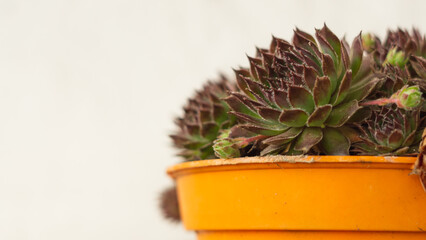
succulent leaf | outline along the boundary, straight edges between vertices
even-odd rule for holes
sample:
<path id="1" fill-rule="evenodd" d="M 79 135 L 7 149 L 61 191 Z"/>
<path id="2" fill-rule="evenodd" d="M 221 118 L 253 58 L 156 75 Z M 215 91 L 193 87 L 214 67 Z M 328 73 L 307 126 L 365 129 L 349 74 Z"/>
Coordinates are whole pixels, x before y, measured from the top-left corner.
<path id="1" fill-rule="evenodd" d="M 301 109 L 290 109 L 288 110 L 283 110 L 283 111 L 280 116 L 280 122 L 287 126 L 292 127 L 301 127 L 305 125 L 307 121 L 309 116 L 307 112 Z"/>
<path id="2" fill-rule="evenodd" d="M 294 150 L 298 151 L 302 151 L 304 153 L 308 152 L 310 149 L 321 141 L 323 137 L 323 134 L 321 128 L 310 127 L 303 129 L 303 131 L 298 138 L 297 136 L 296 142 L 295 140 Z"/>
<path id="3" fill-rule="evenodd" d="M 323 130 L 323 137 L 321 142 L 320 143 L 320 147 L 325 154 L 332 155 L 348 155 L 349 153 L 350 144 L 351 144 L 348 138 L 342 133 L 337 129 L 333 128 L 327 128 Z"/>

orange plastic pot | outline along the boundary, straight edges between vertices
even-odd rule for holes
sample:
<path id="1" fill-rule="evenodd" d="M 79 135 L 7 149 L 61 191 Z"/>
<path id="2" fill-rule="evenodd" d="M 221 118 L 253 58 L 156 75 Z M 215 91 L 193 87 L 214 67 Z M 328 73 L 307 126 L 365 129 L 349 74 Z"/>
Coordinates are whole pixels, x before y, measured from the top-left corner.
<path id="1" fill-rule="evenodd" d="M 374 240 L 395 239 L 426 239 L 426 194 L 423 190 L 417 176 L 409 175 L 416 158 L 408 157 L 331 156 L 310 156 L 300 157 L 277 156 L 273 157 L 257 157 L 223 160 L 210 160 L 182 163 L 168 169 L 168 174 L 176 180 L 182 220 L 186 229 L 196 231 L 199 240 L 226 239 L 314 239 L 318 240 L 349 239 L 370 239 Z"/>

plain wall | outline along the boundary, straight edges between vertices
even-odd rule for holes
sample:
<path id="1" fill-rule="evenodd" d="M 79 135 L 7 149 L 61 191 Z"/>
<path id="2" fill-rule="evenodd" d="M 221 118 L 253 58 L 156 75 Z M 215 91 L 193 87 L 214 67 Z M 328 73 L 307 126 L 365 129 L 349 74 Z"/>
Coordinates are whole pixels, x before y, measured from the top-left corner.
<path id="1" fill-rule="evenodd" d="M 173 182 L 164 174 L 166 167 L 180 161 L 171 145 L 168 135 L 175 129 L 172 120 L 181 113 L 181 107 L 189 96 L 208 79 L 214 79 L 219 71 L 231 74 L 231 67 L 247 66 L 246 53 L 253 55 L 255 46 L 268 47 L 272 34 L 289 40 L 296 25 L 311 34 L 325 22 L 339 36 L 346 35 L 350 42 L 361 30 L 374 32 L 384 37 L 387 28 L 417 26 L 424 33 L 426 29 L 426 1 L 301 1 L 168 0 L 164 1 L 87 0 L 73 1 L 0 1 L 0 240 L 41 239 L 45 240 L 90 239 L 163 240 L 167 239 L 184 240 L 196 239 L 194 235 L 184 231 L 182 225 L 173 225 L 162 219 L 158 210 L 158 193 Z"/>

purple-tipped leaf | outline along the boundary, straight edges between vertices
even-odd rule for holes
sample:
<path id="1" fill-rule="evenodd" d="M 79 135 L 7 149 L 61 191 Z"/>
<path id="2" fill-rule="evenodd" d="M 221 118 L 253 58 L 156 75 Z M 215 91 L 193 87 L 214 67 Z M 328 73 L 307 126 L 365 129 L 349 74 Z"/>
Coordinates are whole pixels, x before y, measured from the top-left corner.
<path id="1" fill-rule="evenodd" d="M 323 130 L 323 137 L 320 143 L 319 142 L 320 147 L 324 152 L 325 154 L 330 155 L 349 155 L 349 151 L 350 143 L 348 139 L 338 130 L 333 128 L 326 128 L 324 129 Z"/>
<path id="2" fill-rule="evenodd" d="M 278 122 L 280 117 L 281 111 L 276 110 L 271 108 L 264 107 L 260 107 L 259 109 L 258 107 L 258 112 L 261 117 L 266 120 L 274 122 Z"/>
<path id="3" fill-rule="evenodd" d="M 312 89 L 313 91 L 315 84 L 316 78 L 318 74 L 316 70 L 314 68 L 306 66 L 304 66 L 303 77 L 304 81 L 311 91 Z"/>
<path id="4" fill-rule="evenodd" d="M 245 114 L 255 118 L 258 118 L 258 116 L 256 112 L 255 112 L 248 106 L 243 102 L 236 96 L 235 95 L 231 95 L 226 98 L 225 99 L 226 103 L 230 106 L 230 108 L 236 112 Z"/>
<path id="5" fill-rule="evenodd" d="M 283 132 L 285 130 L 274 130 L 269 128 L 263 127 L 258 126 L 250 124 L 244 124 L 246 125 L 241 125 L 241 129 L 242 128 L 253 133 L 254 133 L 265 136 L 274 136 L 279 134 Z"/>
<path id="6" fill-rule="evenodd" d="M 321 128 L 317 128 L 309 127 L 310 128 L 305 128 L 302 133 L 298 136 L 294 146 L 295 151 L 301 151 L 304 153 L 308 152 L 312 147 L 320 142 L 323 136 L 323 134 Z"/>
<path id="7" fill-rule="evenodd" d="M 315 110 L 309 117 L 307 123 L 308 126 L 313 127 L 323 127 L 325 122 L 329 116 L 330 113 L 332 109 L 332 105 L 328 104 L 326 105 L 324 105 L 317 108 Z"/>
<path id="8" fill-rule="evenodd" d="M 356 111 L 360 108 L 357 101 L 353 99 L 353 101 L 339 105 L 339 106 L 333 108 L 326 122 L 327 127 L 328 126 L 335 127 L 339 127 L 346 123 Z"/>
<path id="9" fill-rule="evenodd" d="M 268 138 L 263 141 L 264 144 L 273 145 L 279 145 L 284 144 L 290 141 L 296 137 L 302 132 L 303 128 L 301 127 L 299 128 L 290 128 L 286 131 L 283 133 L 279 134 L 279 135 Z"/>
<path id="10" fill-rule="evenodd" d="M 347 70 L 342 80 L 341 81 L 339 88 L 337 92 L 332 98 L 333 105 L 337 105 L 343 101 L 347 95 L 350 87 L 352 78 L 352 74 L 351 70 Z"/>
<path id="11" fill-rule="evenodd" d="M 289 91 L 288 95 L 289 101 L 293 108 L 299 108 L 304 110 L 310 114 L 313 110 L 315 106 L 313 98 L 310 92 L 304 88 L 302 87 L 294 86 L 289 87 Z"/>
<path id="12" fill-rule="evenodd" d="M 352 44 L 350 59 L 351 59 L 351 67 L 353 75 L 355 75 L 359 72 L 358 71 L 360 68 L 363 56 L 363 51 L 361 34 L 359 34 L 354 40 Z"/>
<path id="13" fill-rule="evenodd" d="M 327 76 L 322 76 L 324 77 L 317 77 L 313 91 L 313 95 L 314 101 L 316 106 L 321 106 L 329 103 L 332 91 L 331 81 L 330 80 Z"/>
<path id="14" fill-rule="evenodd" d="M 323 60 L 322 58 L 323 63 L 322 67 L 324 75 L 329 77 L 331 84 L 332 91 L 334 91 L 337 85 L 337 75 L 336 70 L 334 66 L 334 63 L 331 57 L 327 54 L 323 54 Z"/>
<path id="15" fill-rule="evenodd" d="M 283 110 L 280 117 L 280 122 L 290 127 L 300 127 L 305 126 L 306 123 L 309 116 L 308 113 L 301 109 L 290 109 L 288 110 Z"/>
<path id="16" fill-rule="evenodd" d="M 389 147 L 394 149 L 397 148 L 401 146 L 404 140 L 402 131 L 397 129 L 395 129 L 388 137 L 388 143 L 387 143 Z"/>
<path id="17" fill-rule="evenodd" d="M 274 92 L 274 98 L 275 102 L 279 107 L 283 109 L 287 109 L 291 107 L 288 101 L 288 94 L 287 92 L 283 90 L 275 89 Z"/>
<path id="18" fill-rule="evenodd" d="M 376 78 L 372 79 L 370 79 L 370 81 L 361 82 L 354 86 L 351 86 L 345 98 L 346 101 L 355 100 L 361 101 L 370 95 L 380 80 Z"/>
<path id="19" fill-rule="evenodd" d="M 341 44 L 339 38 L 324 24 L 323 28 L 319 31 L 319 34 L 324 37 L 324 38 L 327 42 L 333 49 L 337 56 L 340 56 L 341 50 Z"/>

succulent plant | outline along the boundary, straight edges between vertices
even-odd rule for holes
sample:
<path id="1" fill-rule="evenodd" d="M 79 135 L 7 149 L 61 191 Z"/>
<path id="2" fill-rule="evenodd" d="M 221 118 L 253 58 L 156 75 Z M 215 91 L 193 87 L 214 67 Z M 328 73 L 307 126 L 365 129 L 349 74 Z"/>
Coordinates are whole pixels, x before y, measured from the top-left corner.
<path id="1" fill-rule="evenodd" d="M 404 51 L 398 51 L 396 47 L 391 49 L 390 49 L 387 54 L 385 60 L 383 64 L 389 64 L 395 66 L 399 66 L 397 67 L 403 68 L 408 61 L 408 57 Z"/>
<path id="2" fill-rule="evenodd" d="M 383 73 L 382 89 L 389 94 L 393 91 L 397 90 L 405 84 L 415 85 L 419 85 L 424 92 L 426 88 L 426 38 L 417 29 L 413 29 L 411 34 L 406 30 L 399 29 L 395 31 L 388 31 L 388 34 L 383 44 L 380 43 L 376 45 L 374 54 L 377 66 L 376 70 Z"/>
<path id="3" fill-rule="evenodd" d="M 398 108 L 395 106 L 384 106 L 373 109 L 371 117 L 358 124 L 360 135 L 360 141 L 353 144 L 354 152 L 363 155 L 398 155 L 416 153 L 419 145 L 421 132 L 423 131 L 424 126 L 421 122 L 419 110 L 408 111 Z M 422 125 L 423 129 L 418 127 Z"/>
<path id="4" fill-rule="evenodd" d="M 426 41 L 425 36 L 420 33 L 418 29 L 413 28 L 412 34 L 405 30 L 399 28 L 395 31 L 389 31 L 386 38 L 384 42 L 384 48 L 388 50 L 395 49 L 395 48 L 399 51 L 401 51 L 408 56 L 409 55 L 418 56 L 426 58 Z"/>
<path id="5" fill-rule="evenodd" d="M 364 56 L 361 36 L 356 36 L 350 48 L 345 40 L 340 40 L 325 26 L 321 29 L 316 31 L 316 40 L 309 34 L 297 29 L 294 34 L 293 45 L 284 40 L 274 37 L 269 49 L 258 49 L 256 58 L 249 57 L 250 68 L 236 70 L 237 82 L 240 92 L 233 92 L 226 100 L 232 110 L 230 113 L 236 116 L 240 122 L 238 126 L 251 132 L 256 139 L 263 139 L 264 146 L 260 155 L 273 154 L 298 154 L 321 151 L 326 154 L 339 155 L 344 155 L 348 153 L 351 142 L 346 134 L 347 129 L 344 125 L 349 121 L 359 121 L 363 119 L 356 113 L 361 109 L 359 102 L 366 98 L 376 86 L 378 80 L 372 72 L 372 60 L 368 55 Z"/>
<path id="6" fill-rule="evenodd" d="M 228 115 L 229 107 L 222 99 L 227 96 L 227 92 L 236 90 L 236 86 L 223 76 L 222 76 L 219 82 L 209 82 L 204 86 L 202 90 L 197 92 L 193 98 L 189 99 L 187 104 L 184 108 L 184 113 L 183 117 L 177 119 L 176 123 L 179 129 L 178 132 L 170 136 L 173 140 L 174 144 L 180 151 L 179 155 L 188 161 L 216 158 L 212 147 L 213 141 L 217 138 L 221 131 L 230 127 L 235 123 L 235 117 Z"/>

